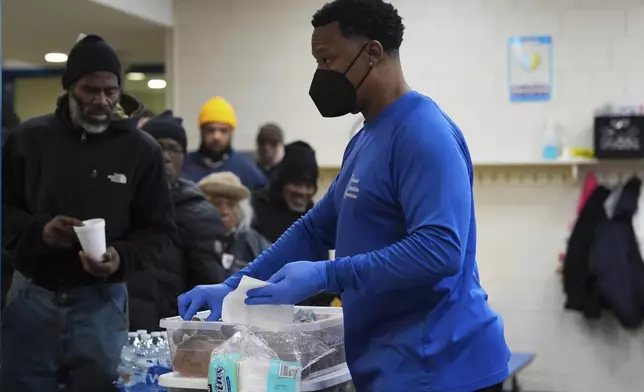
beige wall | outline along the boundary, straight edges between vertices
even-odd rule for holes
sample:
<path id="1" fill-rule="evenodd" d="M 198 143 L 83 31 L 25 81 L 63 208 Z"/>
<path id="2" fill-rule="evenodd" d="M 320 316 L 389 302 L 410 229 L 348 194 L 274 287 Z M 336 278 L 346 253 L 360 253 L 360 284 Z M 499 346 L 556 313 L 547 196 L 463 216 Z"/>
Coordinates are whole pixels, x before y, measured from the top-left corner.
<path id="1" fill-rule="evenodd" d="M 14 91 L 15 107 L 18 114 L 23 121 L 30 118 L 50 113 L 54 110 L 56 101 L 62 90 L 60 78 L 56 77 L 50 78 L 20 78 L 15 80 Z M 132 90 L 131 94 L 135 95 L 147 107 L 156 112 L 161 112 L 166 108 L 165 101 L 165 92 L 162 90 L 152 90 L 136 85 Z M 125 85 L 126 91 L 129 87 L 127 81 Z"/>
<path id="2" fill-rule="evenodd" d="M 589 143 L 593 109 L 608 102 L 638 105 L 644 103 L 644 80 L 641 76 L 641 65 L 644 60 L 644 2 L 637 0 L 391 0 L 403 16 L 406 27 L 401 56 L 406 76 L 411 86 L 435 99 L 464 131 L 475 161 L 520 160 L 540 159 L 543 140 L 543 125 L 549 117 L 557 118 L 577 143 Z M 173 72 L 176 86 L 176 110 L 185 118 L 191 146 L 198 146 L 197 112 L 205 100 L 216 94 L 228 98 L 239 113 L 235 144 L 240 148 L 252 148 L 257 127 L 268 120 L 283 124 L 288 139 L 304 138 L 316 148 L 322 166 L 338 165 L 355 118 L 322 119 L 307 94 L 316 65 L 310 53 L 311 16 L 327 0 L 176 0 L 174 39 L 175 57 Z M 551 102 L 516 104 L 509 102 L 507 41 L 511 35 L 543 35 L 553 36 L 553 98 Z"/>

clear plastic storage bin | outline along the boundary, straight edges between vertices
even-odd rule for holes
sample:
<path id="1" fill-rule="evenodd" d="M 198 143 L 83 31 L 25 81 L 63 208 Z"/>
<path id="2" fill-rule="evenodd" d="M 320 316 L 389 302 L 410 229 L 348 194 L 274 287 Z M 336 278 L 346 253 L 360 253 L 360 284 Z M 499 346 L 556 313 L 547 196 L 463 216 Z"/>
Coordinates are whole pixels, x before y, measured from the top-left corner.
<path id="1" fill-rule="evenodd" d="M 265 339 L 271 349 L 275 351 L 281 360 L 307 363 L 319 358 L 319 342 L 331 349 L 328 353 L 302 371 L 302 379 L 320 376 L 329 372 L 335 366 L 345 363 L 343 320 L 342 309 L 335 307 L 299 307 L 295 307 L 294 323 L 278 331 L 270 331 L 253 328 L 251 330 Z M 207 378 L 211 352 L 222 343 L 230 338 L 238 329 L 238 325 L 219 322 L 195 321 L 185 321 L 178 317 L 162 319 L 159 325 L 167 330 L 173 365 L 173 370 L 183 377 Z M 198 313 L 197 317 L 203 321 L 208 317 L 209 311 Z"/>

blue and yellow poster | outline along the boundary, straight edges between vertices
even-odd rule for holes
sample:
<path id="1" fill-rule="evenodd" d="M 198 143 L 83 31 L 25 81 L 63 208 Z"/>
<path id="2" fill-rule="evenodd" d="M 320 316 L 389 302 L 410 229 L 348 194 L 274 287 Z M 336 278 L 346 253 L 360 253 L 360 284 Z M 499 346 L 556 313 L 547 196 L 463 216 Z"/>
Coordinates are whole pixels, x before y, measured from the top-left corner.
<path id="1" fill-rule="evenodd" d="M 513 37 L 509 39 L 509 82 L 510 98 L 511 102 L 550 101 L 552 93 L 552 38 L 549 36 L 528 36 L 524 37 Z"/>

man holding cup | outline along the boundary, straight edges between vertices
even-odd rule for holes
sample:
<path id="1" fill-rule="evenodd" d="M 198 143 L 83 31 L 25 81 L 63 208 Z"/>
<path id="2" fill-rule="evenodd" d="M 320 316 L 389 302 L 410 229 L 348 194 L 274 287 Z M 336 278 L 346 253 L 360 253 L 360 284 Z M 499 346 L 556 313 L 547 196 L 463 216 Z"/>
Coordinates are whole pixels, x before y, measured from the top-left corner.
<path id="1" fill-rule="evenodd" d="M 143 108 L 134 98 L 121 92 L 121 64 L 113 49 L 99 37 L 90 35 L 81 39 L 70 52 L 62 82 L 65 93 L 58 101 L 56 113 L 26 121 L 19 131 L 12 134 L 3 148 L 2 227 L 7 239 L 4 245 L 11 254 L 14 267 L 28 279 L 18 287 L 14 287 L 2 316 L 2 356 L 5 360 L 0 370 L 0 391 L 54 392 L 64 383 L 67 391 L 113 391 L 121 349 L 126 341 L 128 326 L 126 281 L 132 272 L 157 261 L 171 244 L 175 234 L 173 210 L 165 173 L 162 151 L 152 138 L 137 129 L 137 112 Z"/>

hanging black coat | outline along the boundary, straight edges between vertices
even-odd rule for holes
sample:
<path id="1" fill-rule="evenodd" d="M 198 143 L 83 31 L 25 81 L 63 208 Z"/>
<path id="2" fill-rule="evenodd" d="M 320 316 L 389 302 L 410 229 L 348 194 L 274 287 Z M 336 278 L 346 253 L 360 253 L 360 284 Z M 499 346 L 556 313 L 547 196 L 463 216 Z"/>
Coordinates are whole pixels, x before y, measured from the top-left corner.
<path id="1" fill-rule="evenodd" d="M 566 295 L 565 309 L 581 311 L 589 318 L 598 318 L 601 313 L 601 305 L 599 295 L 596 289 L 596 280 L 590 269 L 590 254 L 595 238 L 595 231 L 600 222 L 607 218 L 604 207 L 604 203 L 610 194 L 610 190 L 600 185 L 588 198 L 572 230 L 568 243 L 564 263 L 563 284 Z"/>
<path id="2" fill-rule="evenodd" d="M 632 178 L 624 186 L 617 202 L 611 219 L 604 215 L 597 227 L 594 241 L 590 256 L 590 268 L 592 273 L 596 278 L 596 287 L 606 307 L 610 309 L 625 328 L 634 328 L 640 326 L 644 318 L 644 266 L 632 224 L 633 216 L 637 210 L 638 200 L 640 192 L 641 182 L 638 178 Z"/>

